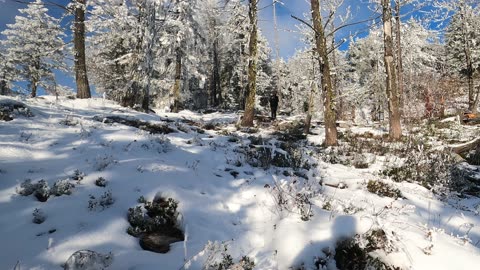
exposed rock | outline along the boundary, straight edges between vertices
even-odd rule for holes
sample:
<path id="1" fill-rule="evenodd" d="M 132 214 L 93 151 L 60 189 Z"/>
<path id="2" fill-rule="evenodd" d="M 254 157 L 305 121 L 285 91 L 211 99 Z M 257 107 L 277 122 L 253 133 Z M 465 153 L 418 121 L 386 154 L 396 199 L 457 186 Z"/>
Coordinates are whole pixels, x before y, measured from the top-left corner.
<path id="1" fill-rule="evenodd" d="M 141 237 L 139 242 L 141 247 L 145 250 L 148 250 L 153 252 L 162 253 L 167 253 L 170 249 L 170 244 L 184 240 L 182 235 L 182 238 L 176 236 L 166 235 L 162 233 L 157 232 L 153 232 L 155 233 L 146 234 Z"/>
<path id="2" fill-rule="evenodd" d="M 88 250 L 81 250 L 77 251 L 71 255 L 64 265 L 64 270 L 102 270 L 106 269 L 110 266 L 113 261 L 113 254 L 111 253 L 105 255 L 94 251 Z"/>

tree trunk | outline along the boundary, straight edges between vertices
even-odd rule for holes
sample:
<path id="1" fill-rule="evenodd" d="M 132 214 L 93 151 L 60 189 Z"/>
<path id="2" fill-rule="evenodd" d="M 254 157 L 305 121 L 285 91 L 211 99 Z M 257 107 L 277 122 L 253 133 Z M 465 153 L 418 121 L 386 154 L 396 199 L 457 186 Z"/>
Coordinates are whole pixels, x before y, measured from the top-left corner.
<path id="1" fill-rule="evenodd" d="M 8 92 L 7 84 L 6 80 L 2 79 L 0 79 L 0 95 L 7 95 L 9 91 Z"/>
<path id="2" fill-rule="evenodd" d="M 38 74 L 40 69 L 40 59 L 37 58 L 34 63 L 32 67 L 36 70 L 35 71 L 32 75 L 30 84 L 31 90 L 31 97 L 34 98 L 37 96 L 38 83 L 40 80 L 40 75 Z"/>
<path id="3" fill-rule="evenodd" d="M 324 105 L 325 135 L 325 146 L 332 146 L 337 145 L 337 139 L 336 116 L 334 99 L 335 101 L 335 94 L 333 93 L 332 80 L 330 70 L 327 48 L 327 44 L 320 12 L 319 0 L 311 0 L 311 7 L 313 23 L 315 34 L 316 49 L 319 56 L 320 69 L 322 76 L 321 82 L 322 86 L 322 94 L 324 98 Z"/>
<path id="4" fill-rule="evenodd" d="M 395 30 L 396 34 L 397 59 L 397 71 L 398 75 L 397 79 L 398 87 L 398 93 L 399 97 L 400 109 L 402 112 L 404 105 L 404 83 L 403 60 L 402 54 L 401 35 L 401 30 L 400 7 L 400 0 L 395 0 L 395 16 L 396 22 L 395 26 L 396 26 Z"/>
<path id="5" fill-rule="evenodd" d="M 37 94 L 38 83 L 35 79 L 32 81 L 31 90 L 31 97 L 34 98 L 35 98 Z"/>
<path id="6" fill-rule="evenodd" d="M 313 113 L 314 102 L 314 98 L 316 91 L 316 84 L 314 81 L 313 83 L 309 97 L 307 115 L 305 121 L 304 132 L 307 136 L 309 134 L 311 126 L 311 121 Z"/>
<path id="7" fill-rule="evenodd" d="M 219 66 L 220 66 L 218 54 L 218 40 L 216 37 L 215 40 L 213 44 L 213 62 L 211 91 L 212 97 L 212 103 L 214 107 L 215 107 L 219 106 L 222 102 L 221 84 L 220 79 Z"/>
<path id="8" fill-rule="evenodd" d="M 147 13 L 148 19 L 146 20 L 148 32 L 148 35 L 143 35 L 143 38 L 147 43 L 146 60 L 145 58 L 147 70 L 145 74 L 147 78 L 142 100 L 142 109 L 147 113 L 149 113 L 150 96 L 151 80 L 154 75 L 154 65 L 153 61 L 154 61 L 153 47 L 156 40 L 157 33 L 156 24 L 156 6 L 155 2 L 151 2 L 153 3 L 148 4 Z M 140 78 L 141 81 L 144 78 Z"/>
<path id="9" fill-rule="evenodd" d="M 77 94 L 77 98 L 90 98 L 91 94 L 89 85 L 88 80 L 86 66 L 85 43 L 85 20 L 86 0 L 72 0 L 75 2 L 74 13 L 75 18 L 74 21 L 74 57 L 76 78 Z"/>
<path id="10" fill-rule="evenodd" d="M 389 114 L 389 135 L 391 140 L 398 140 L 402 137 L 401 122 L 401 114 L 399 108 L 399 100 L 395 66 L 394 65 L 393 45 L 392 30 L 392 14 L 389 0 L 382 0 L 383 14 L 384 45 L 384 50 L 385 68 L 387 77 L 386 80 L 386 90 L 388 102 Z"/>
<path id="11" fill-rule="evenodd" d="M 249 53 L 248 76 L 248 85 L 246 101 L 245 106 L 245 110 L 241 124 L 241 125 L 245 127 L 249 127 L 253 126 L 254 115 L 255 111 L 256 80 L 257 70 L 257 5 L 258 0 L 249 0 L 249 10 L 250 28 Z"/>
<path id="12" fill-rule="evenodd" d="M 176 52 L 176 56 L 175 77 L 175 81 L 173 89 L 173 99 L 174 99 L 172 112 L 177 113 L 179 112 L 180 93 L 181 81 L 182 61 L 182 56 L 181 49 L 177 47 Z"/>
<path id="13" fill-rule="evenodd" d="M 477 112 L 479 103 L 480 103 L 480 86 L 476 87 L 478 88 L 476 95 L 475 102 L 474 100 L 473 106 L 472 104 L 473 110 L 471 110 L 475 113 Z"/>

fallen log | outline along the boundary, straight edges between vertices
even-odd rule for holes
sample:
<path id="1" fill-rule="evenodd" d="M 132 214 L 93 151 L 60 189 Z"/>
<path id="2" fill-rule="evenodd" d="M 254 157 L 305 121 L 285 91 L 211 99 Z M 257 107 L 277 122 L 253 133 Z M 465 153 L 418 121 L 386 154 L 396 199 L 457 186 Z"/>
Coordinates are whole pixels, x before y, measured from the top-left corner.
<path id="1" fill-rule="evenodd" d="M 456 145 L 450 145 L 449 148 L 451 151 L 459 155 L 460 155 L 463 153 L 465 153 L 475 149 L 478 147 L 480 147 L 480 137 L 465 143 Z"/>

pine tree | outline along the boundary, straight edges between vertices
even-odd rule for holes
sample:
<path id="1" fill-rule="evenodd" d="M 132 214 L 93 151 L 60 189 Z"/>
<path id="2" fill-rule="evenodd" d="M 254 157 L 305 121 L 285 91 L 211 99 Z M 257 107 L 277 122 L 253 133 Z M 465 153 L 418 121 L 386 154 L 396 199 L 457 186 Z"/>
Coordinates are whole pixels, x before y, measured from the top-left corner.
<path id="1" fill-rule="evenodd" d="M 8 24 L 6 29 L 2 33 L 7 38 L 1 42 L 6 49 L 5 57 L 7 62 L 12 64 L 21 81 L 27 81 L 30 89 L 31 96 L 35 98 L 39 86 L 44 88 L 49 84 L 54 83 L 53 69 L 64 69 L 63 59 L 64 55 L 63 51 L 64 45 L 62 38 L 64 35 L 59 26 L 59 21 L 47 14 L 48 9 L 46 8 L 41 0 L 37 0 L 27 5 L 27 8 L 19 10 L 22 15 L 16 16 L 14 24 Z"/>
<path id="2" fill-rule="evenodd" d="M 452 69 L 453 69 L 465 76 L 467 80 L 468 90 L 468 105 L 470 111 L 475 112 L 478 110 L 480 90 L 475 93 L 475 89 L 474 74 L 480 65 L 480 12 L 474 9 L 464 1 L 460 1 L 458 8 L 449 25 L 446 32 L 446 44 L 448 55 L 448 61 Z"/>
<path id="3" fill-rule="evenodd" d="M 15 79 L 15 68 L 13 64 L 9 61 L 8 60 L 5 54 L 6 50 L 5 51 L 1 45 L 0 47 L 0 59 L 3 59 L 3 61 L 0 61 L 0 95 L 8 95 L 11 93 L 12 83 Z"/>

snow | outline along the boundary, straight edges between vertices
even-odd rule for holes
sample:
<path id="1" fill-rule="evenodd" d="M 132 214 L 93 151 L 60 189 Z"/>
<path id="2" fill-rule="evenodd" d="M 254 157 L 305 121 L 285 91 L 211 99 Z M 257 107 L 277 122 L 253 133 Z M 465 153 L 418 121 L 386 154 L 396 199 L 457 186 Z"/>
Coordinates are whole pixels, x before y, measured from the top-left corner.
<path id="1" fill-rule="evenodd" d="M 13 269 L 18 260 L 22 269 L 58 269 L 77 250 L 91 250 L 104 254 L 113 253 L 113 262 L 109 269 L 175 269 L 202 269 L 213 245 L 226 244 L 235 262 L 245 255 L 254 259 L 257 269 L 284 269 L 304 263 L 307 269 L 313 269 L 314 256 L 322 256 L 322 250 L 327 248 L 333 251 L 338 240 L 379 227 L 397 239 L 399 251 L 388 254 L 376 254 L 383 259 L 405 269 L 477 269 L 480 258 L 480 218 L 478 214 L 480 199 L 471 197 L 463 200 L 442 202 L 428 190 L 414 183 L 396 183 L 383 179 L 401 190 L 405 198 L 396 200 L 369 193 L 366 189 L 366 181 L 376 179 L 378 166 L 362 169 L 321 162 L 309 172 L 311 186 L 319 189 L 320 193 L 313 198 L 313 217 L 308 221 L 302 221 L 296 211 L 282 211 L 276 203 L 272 186 L 291 183 L 296 177 L 285 177 L 278 168 L 265 169 L 252 167 L 243 162 L 241 167 L 233 166 L 233 161 L 242 158 L 234 150 L 239 146 L 245 144 L 249 135 L 237 130 L 234 126 L 238 119 L 236 113 L 221 113 L 201 114 L 193 112 L 146 114 L 123 108 L 113 102 L 101 99 L 72 100 L 47 96 L 41 98 L 22 100 L 33 111 L 34 118 L 15 116 L 13 121 L 0 123 L 0 240 L 0 269 Z M 187 236 L 185 241 L 172 244 L 170 253 L 160 254 L 142 250 L 137 239 L 125 233 L 129 225 L 126 216 L 128 208 L 138 205 L 137 200 L 141 195 L 151 201 L 157 193 L 179 200 L 180 223 Z M 95 121 L 93 117 L 109 115 L 127 117 L 160 123 L 169 118 L 169 126 L 176 130 L 179 121 L 188 120 L 198 123 L 221 123 L 220 127 L 240 138 L 240 142 L 229 142 L 223 131 L 206 130 L 203 135 L 194 131 L 152 135 L 132 127 Z M 55 181 L 69 178 L 76 169 L 86 174 L 85 179 L 76 184 L 71 196 L 50 197 L 45 203 L 37 201 L 34 196 L 21 196 L 15 191 L 27 177 L 34 182 L 44 178 L 52 187 Z M 87 208 L 90 193 L 97 197 L 110 190 L 116 202 L 108 208 L 91 211 Z M 48 216 L 43 224 L 33 224 L 31 215 L 36 207 Z M 315 145 L 322 143 L 322 127 L 318 126 L 309 140 Z M 381 130 L 355 126 L 353 133 L 368 132 L 383 134 Z M 109 181 L 105 188 L 95 186 L 94 182 L 99 176 Z M 259 129 L 262 137 L 268 137 L 273 129 L 268 127 Z M 68 118 L 79 124 L 69 127 L 61 123 Z M 330 212 L 321 208 L 327 201 L 331 204 Z M 335 188 L 330 185 L 345 183 L 346 189 Z M 432 244 L 431 255 L 425 254 L 424 250 Z M 226 168 L 240 173 L 234 178 Z M 335 269 L 335 263 L 331 260 L 327 269 Z M 329 185 L 319 186 L 320 180 Z M 0 104 L 6 99 L 0 96 Z"/>

